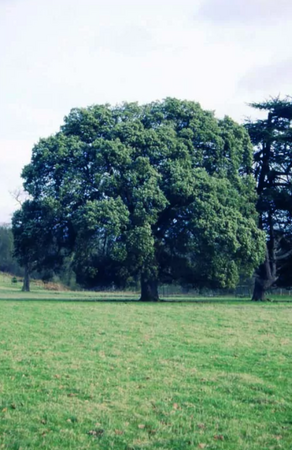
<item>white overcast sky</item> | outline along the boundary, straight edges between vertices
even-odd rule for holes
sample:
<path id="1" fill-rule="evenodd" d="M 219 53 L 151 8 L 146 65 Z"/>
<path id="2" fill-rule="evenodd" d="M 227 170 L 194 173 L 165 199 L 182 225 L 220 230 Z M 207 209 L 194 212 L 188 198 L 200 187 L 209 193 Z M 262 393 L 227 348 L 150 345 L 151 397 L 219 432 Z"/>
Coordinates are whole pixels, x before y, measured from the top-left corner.
<path id="1" fill-rule="evenodd" d="M 246 103 L 267 99 L 271 96 L 292 95 L 292 0 L 4 0 L 0 0 L 0 222 L 8 222 L 16 205 L 9 193 L 21 185 L 20 171 L 29 162 L 33 144 L 41 137 L 45 137 L 57 131 L 65 116 L 72 107 L 83 107 L 96 103 L 131 101 L 148 102 L 170 96 L 198 101 L 204 109 L 214 110 L 218 117 L 228 115 L 240 122 L 253 113 Z"/>

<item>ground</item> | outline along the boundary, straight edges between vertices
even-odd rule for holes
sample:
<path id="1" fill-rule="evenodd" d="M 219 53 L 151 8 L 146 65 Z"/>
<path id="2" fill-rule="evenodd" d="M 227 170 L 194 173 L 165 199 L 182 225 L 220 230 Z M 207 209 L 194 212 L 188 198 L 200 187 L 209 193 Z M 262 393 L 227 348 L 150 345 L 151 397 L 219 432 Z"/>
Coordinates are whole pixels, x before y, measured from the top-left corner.
<path id="1" fill-rule="evenodd" d="M 237 302 L 143 304 L 131 302 L 105 302 L 90 303 L 74 301 L 36 301 L 37 294 L 32 293 L 33 301 L 23 294 L 18 297 L 26 300 L 4 300 L 6 293 L 0 301 L 0 448 L 12 450 L 43 449 L 106 449 L 129 450 L 158 449 L 259 450 L 292 448 L 292 361 L 292 303 L 272 303 L 256 304 L 241 300 Z M 56 294 L 68 300 L 69 294 Z"/>

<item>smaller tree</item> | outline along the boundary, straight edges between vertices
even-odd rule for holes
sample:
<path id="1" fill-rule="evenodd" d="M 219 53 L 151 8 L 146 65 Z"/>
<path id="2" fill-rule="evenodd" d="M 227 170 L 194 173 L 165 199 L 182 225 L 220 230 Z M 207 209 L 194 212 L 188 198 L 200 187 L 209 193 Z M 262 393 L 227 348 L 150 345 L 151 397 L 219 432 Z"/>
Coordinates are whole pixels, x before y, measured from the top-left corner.
<path id="1" fill-rule="evenodd" d="M 17 259 L 19 263 L 24 269 L 24 279 L 22 291 L 26 292 L 30 292 L 30 276 L 32 272 L 36 270 L 41 271 L 45 268 L 50 269 L 56 269 L 60 266 L 62 259 L 61 249 L 57 239 L 59 232 L 59 225 L 57 221 L 56 210 L 53 203 L 47 200 L 43 201 L 27 200 L 22 204 L 21 209 L 15 212 L 12 219 L 12 229 L 14 237 L 14 255 Z"/>
<path id="2" fill-rule="evenodd" d="M 14 251 L 13 238 L 13 234 L 10 226 L 1 226 L 0 229 L 0 271 L 10 273 L 16 275 L 22 275 L 22 270 L 13 256 Z"/>

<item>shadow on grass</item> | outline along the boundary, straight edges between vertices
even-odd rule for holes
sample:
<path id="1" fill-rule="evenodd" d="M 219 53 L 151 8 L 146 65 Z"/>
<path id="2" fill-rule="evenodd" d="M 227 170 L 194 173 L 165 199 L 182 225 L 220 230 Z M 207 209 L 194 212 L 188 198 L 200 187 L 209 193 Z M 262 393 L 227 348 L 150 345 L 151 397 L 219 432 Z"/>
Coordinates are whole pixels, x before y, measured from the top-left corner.
<path id="1" fill-rule="evenodd" d="M 180 303 L 207 304 L 235 304 L 233 303 L 242 304 L 251 304 L 258 305 L 267 304 L 288 303 L 292 303 L 292 299 L 275 300 L 253 301 L 249 298 L 234 298 L 236 299 L 228 298 L 214 298 L 216 299 L 208 298 L 182 299 L 173 299 L 169 298 L 165 299 L 161 299 L 158 301 L 142 301 L 136 298 L 131 299 L 131 298 L 124 299 L 122 298 L 99 298 L 95 299 L 91 298 L 75 298 L 71 299 L 63 298 L 19 298 L 0 298 L 0 302 L 46 302 L 64 303 L 62 302 L 71 303 L 124 303 L 147 304 L 151 305 L 156 304 L 176 304 Z"/>

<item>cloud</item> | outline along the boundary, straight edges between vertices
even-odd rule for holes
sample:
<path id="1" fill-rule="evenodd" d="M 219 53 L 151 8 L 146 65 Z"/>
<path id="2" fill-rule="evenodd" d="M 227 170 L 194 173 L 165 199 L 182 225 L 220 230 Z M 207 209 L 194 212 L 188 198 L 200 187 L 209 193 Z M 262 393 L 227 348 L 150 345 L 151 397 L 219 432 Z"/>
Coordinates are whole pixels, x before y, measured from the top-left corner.
<path id="1" fill-rule="evenodd" d="M 227 113 L 239 121 L 247 112 L 246 102 L 255 100 L 256 96 L 267 98 L 275 92 L 285 94 L 291 79 L 290 52 L 291 28 L 289 20 L 292 15 L 292 0 L 170 0 L 166 1 L 148 0 L 82 0 L 0 0 L 0 52 L 1 58 L 0 89 L 0 158 L 0 222 L 5 207 L 10 210 L 12 202 L 7 192 L 20 184 L 19 174 L 24 164 L 29 162 L 32 146 L 41 137 L 45 137 L 58 130 L 64 117 L 72 107 L 109 102 L 113 104 L 126 100 L 143 103 L 169 96 L 198 100 L 205 109 L 215 109 L 220 117 Z"/>
<path id="2" fill-rule="evenodd" d="M 261 22 L 272 23 L 280 19 L 288 19 L 292 17 L 292 0 L 209 0 L 205 0 L 199 9 L 196 17 L 218 24 L 233 24 L 231 23 L 242 24 L 257 23 Z"/>
<path id="3" fill-rule="evenodd" d="M 135 57 L 136 56 L 147 53 L 152 50 L 157 46 L 157 42 L 154 42 L 153 38 L 151 34 L 147 29 L 140 26 L 132 24 L 121 30 L 114 30 L 111 28 L 109 28 L 102 33 L 96 45 L 96 49 L 101 48 L 110 50 L 117 53 Z"/>
<path id="4" fill-rule="evenodd" d="M 258 66 L 252 69 L 243 76 L 238 85 L 239 89 L 244 91 L 253 92 L 258 91 L 269 92 L 272 96 L 280 94 L 285 95 L 290 92 L 283 92 L 283 89 L 291 90 L 292 70 L 292 58 L 290 58 L 279 62 Z"/>

